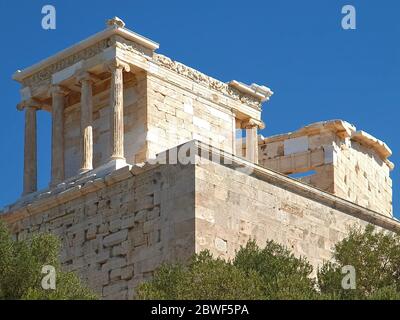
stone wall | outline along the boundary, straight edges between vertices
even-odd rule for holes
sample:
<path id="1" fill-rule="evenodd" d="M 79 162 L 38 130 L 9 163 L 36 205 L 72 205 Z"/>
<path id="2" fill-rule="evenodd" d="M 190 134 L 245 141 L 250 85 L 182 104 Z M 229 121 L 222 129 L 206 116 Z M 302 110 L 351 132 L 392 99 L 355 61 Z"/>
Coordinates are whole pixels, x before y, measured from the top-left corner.
<path id="1" fill-rule="evenodd" d="M 66 269 L 77 272 L 92 288 L 106 299 L 125 299 L 133 297 L 135 288 L 140 282 L 150 278 L 162 261 L 183 261 L 194 253 L 208 248 L 216 257 L 232 258 L 240 247 L 253 237 L 261 246 L 271 239 L 289 247 L 297 255 L 305 255 L 315 267 L 330 257 L 332 246 L 346 235 L 349 227 L 371 223 L 386 230 L 400 230 L 400 225 L 397 221 L 312 187 L 296 180 L 233 156 L 199 142 L 191 142 L 184 150 L 193 150 L 191 146 L 198 148 L 193 154 L 198 155 L 195 164 L 182 165 L 146 164 L 127 166 L 102 177 L 87 177 L 45 193 L 36 195 L 29 203 L 18 203 L 6 209 L 1 216 L 8 224 L 16 239 L 24 239 L 38 232 L 51 232 L 60 236 L 62 243 L 61 262 Z M 165 159 L 169 151 L 160 155 L 158 160 Z"/>
<path id="2" fill-rule="evenodd" d="M 299 180 L 370 209 L 389 216 L 393 216 L 392 207 L 392 181 L 389 173 L 394 167 L 387 158 L 391 153 L 390 149 L 382 142 L 365 133 L 361 134 L 355 131 L 355 127 L 343 121 L 334 120 L 310 125 L 295 132 L 265 138 L 259 144 L 259 163 L 263 166 L 285 174 L 300 174 Z"/>
<path id="3" fill-rule="evenodd" d="M 340 143 L 340 139 L 332 132 L 326 131 L 315 135 L 305 136 L 284 139 L 278 139 L 270 141 L 268 138 L 260 143 L 259 162 L 263 166 L 282 173 L 290 175 L 291 174 L 302 173 L 306 175 L 299 179 L 323 190 L 331 193 L 335 193 L 334 173 L 334 154 L 333 143 Z"/>
<path id="4" fill-rule="evenodd" d="M 381 159 L 377 153 L 356 141 L 351 141 L 351 147 L 344 148 L 340 151 L 340 155 L 337 159 L 337 163 L 335 173 L 335 194 L 368 208 L 390 216 L 393 215 L 392 208 L 392 181 L 390 177 L 390 167 Z"/>
<path id="5" fill-rule="evenodd" d="M 290 178 L 257 166 L 250 175 L 223 165 L 210 161 L 203 160 L 196 168 L 196 251 L 211 249 L 212 254 L 225 258 L 233 258 L 236 251 L 251 238 L 255 239 L 262 247 L 267 240 L 272 239 L 290 248 L 297 255 L 305 255 L 315 267 L 331 257 L 331 251 L 335 243 L 345 237 L 350 227 L 357 225 L 364 226 L 368 223 L 374 224 L 381 228 L 392 230 L 399 230 L 400 224 L 396 221 L 353 204 Z"/>
<path id="6" fill-rule="evenodd" d="M 149 131 L 148 138 L 148 144 L 149 156 L 153 157 L 158 153 L 194 139 L 210 144 L 218 148 L 232 153 L 234 149 L 235 125 L 235 116 L 228 106 L 224 107 L 207 99 L 202 98 L 196 94 L 194 89 L 190 90 L 186 90 L 176 85 L 149 74 L 148 79 L 148 127 Z M 192 81 L 186 80 L 189 85 L 193 85 Z"/>
<path id="7" fill-rule="evenodd" d="M 86 283 L 105 299 L 132 299 L 137 284 L 150 277 L 157 266 L 163 261 L 176 261 L 192 255 L 194 251 L 194 166 L 165 165 L 155 166 L 135 167 L 131 172 L 127 166 L 105 177 L 84 183 L 44 200 L 38 200 L 32 205 L 28 205 L 4 216 L 16 238 L 24 239 L 38 232 L 50 232 L 60 236 L 62 243 L 61 262 L 66 270 L 77 272 Z"/>

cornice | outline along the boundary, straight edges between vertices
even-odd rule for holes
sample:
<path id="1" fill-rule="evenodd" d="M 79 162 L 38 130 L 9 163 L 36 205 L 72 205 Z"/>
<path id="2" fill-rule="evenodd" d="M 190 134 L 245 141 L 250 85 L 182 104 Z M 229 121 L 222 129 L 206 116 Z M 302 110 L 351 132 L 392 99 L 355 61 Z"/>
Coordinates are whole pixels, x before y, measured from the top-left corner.
<path id="1" fill-rule="evenodd" d="M 52 74 L 71 65 L 80 60 L 89 58 L 97 54 L 111 45 L 110 38 L 115 35 L 121 36 L 123 38 L 138 44 L 150 50 L 155 50 L 159 48 L 159 44 L 128 29 L 119 27 L 116 25 L 110 25 L 108 28 L 46 59 L 32 66 L 21 71 L 15 72 L 12 78 L 24 85 L 29 85 L 32 81 L 45 80 L 51 77 Z"/>
<path id="2" fill-rule="evenodd" d="M 183 64 L 161 54 L 154 53 L 152 60 L 156 65 L 163 67 L 172 71 L 212 90 L 214 90 L 242 103 L 250 106 L 260 111 L 262 102 L 266 101 L 272 94 L 272 90 L 268 97 L 260 93 L 248 86 L 240 83 L 234 80 L 228 83 L 225 83 L 209 76 Z"/>

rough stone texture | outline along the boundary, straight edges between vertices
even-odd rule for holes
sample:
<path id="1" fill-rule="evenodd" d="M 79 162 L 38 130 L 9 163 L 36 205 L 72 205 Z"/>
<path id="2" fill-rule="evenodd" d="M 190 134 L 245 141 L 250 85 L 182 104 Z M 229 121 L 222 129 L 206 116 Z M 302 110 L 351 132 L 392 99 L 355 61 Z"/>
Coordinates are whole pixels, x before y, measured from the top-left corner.
<path id="1" fill-rule="evenodd" d="M 366 146 L 356 141 L 351 141 L 351 146 L 341 150 L 337 159 L 337 165 L 335 168 L 335 194 L 341 197 L 381 213 L 393 216 L 392 203 L 392 181 L 390 177 L 391 167 L 381 159 L 378 154 Z"/>
<path id="2" fill-rule="evenodd" d="M 108 21 L 108 29 L 13 76 L 22 84 L 20 110 L 35 104 L 39 109 L 53 112 L 52 183 L 49 189 L 37 191 L 32 187 L 26 195 L 0 213 L 10 227 L 15 239 L 25 239 L 35 233 L 48 231 L 60 236 L 62 243 L 61 261 L 65 269 L 75 271 L 106 299 L 127 299 L 133 297 L 135 288 L 141 281 L 149 279 L 161 262 L 182 260 L 203 249 L 208 249 L 217 256 L 232 258 L 239 247 L 253 237 L 262 245 L 270 238 L 288 246 L 298 255 L 306 255 L 315 266 L 329 258 L 332 245 L 345 236 L 348 226 L 372 223 L 386 230 L 400 230 L 399 222 L 391 218 L 391 183 L 389 172 L 393 166 L 387 159 L 391 152 L 384 143 L 341 121 L 312 125 L 290 134 L 262 139 L 257 136 L 257 129 L 262 128 L 261 105 L 273 94 L 269 88 L 255 84 L 247 85 L 234 80 L 224 83 L 160 54 L 154 52 L 159 45 L 123 27 L 124 22 L 116 18 Z M 81 100 L 93 103 L 92 120 L 85 116 L 83 128 L 92 125 L 93 139 L 92 153 L 94 169 L 79 175 L 82 164 L 82 141 L 85 137 L 85 130 L 81 130 Z M 187 141 L 195 148 L 196 164 L 174 164 L 174 152 L 191 150 L 173 148 Z M 118 73 L 118 85 L 111 85 L 110 62 L 123 65 L 125 73 Z M 81 73 L 88 73 L 93 81 L 91 90 L 87 91 L 77 84 Z M 317 173 L 300 182 L 283 175 L 311 170 Z M 26 169 L 26 181 L 35 182 L 35 170 Z M 26 150 L 25 163 L 34 158 L 32 150 Z M 157 155 L 158 160 L 169 160 L 169 164 L 156 164 L 151 160 Z M 121 161 L 108 161 L 113 152 Z M 26 130 L 32 132 L 32 121 L 27 121 Z M 112 118 L 112 104 L 117 116 Z M 110 144 L 111 129 L 115 137 Z M 332 194 L 354 201 L 349 202 Z M 50 94 L 52 86 L 58 90 Z"/>
<path id="3" fill-rule="evenodd" d="M 153 76 L 149 76 L 148 81 L 148 122 L 149 134 L 148 138 L 149 146 L 149 156 L 153 157 L 160 152 L 186 142 L 196 139 L 212 145 L 228 152 L 233 152 L 234 131 L 233 122 L 235 118 L 234 114 L 230 111 L 214 102 L 199 98 L 195 93 L 178 87 Z M 187 85 L 191 85 L 191 81 L 186 81 Z"/>
<path id="4" fill-rule="evenodd" d="M 38 232 L 51 232 L 61 237 L 62 243 L 61 262 L 66 270 L 75 271 L 97 292 L 106 299 L 121 299 L 132 298 L 137 284 L 149 277 L 161 261 L 175 261 L 189 257 L 194 251 L 194 166 L 166 165 L 144 170 L 139 174 L 109 185 L 105 184 L 95 192 L 79 195 L 74 199 L 58 205 L 55 200 L 53 205 L 31 216 L 18 217 L 17 212 L 4 216 L 6 220 L 11 219 L 10 227 L 17 239 L 24 239 Z"/>
<path id="5" fill-rule="evenodd" d="M 331 250 L 334 244 L 346 236 L 349 227 L 356 225 L 366 225 L 367 221 L 356 218 L 348 213 L 318 201 L 310 194 L 308 198 L 288 190 L 282 183 L 269 183 L 256 177 L 250 176 L 222 165 L 209 161 L 196 167 L 196 252 L 207 248 L 216 256 L 227 258 L 233 258 L 237 250 L 251 238 L 255 239 L 262 247 L 266 241 L 272 239 L 287 246 L 297 255 L 306 256 L 313 265 L 317 266 L 331 257 Z M 312 192 L 317 193 L 318 189 Z"/>
<path id="6" fill-rule="evenodd" d="M 266 138 L 260 142 L 259 163 L 267 167 L 285 174 L 304 173 L 308 175 L 298 179 L 326 191 L 370 209 L 389 216 L 393 216 L 392 207 L 392 181 L 390 177 L 390 172 L 393 168 L 393 164 L 387 159 L 391 154 L 390 149 L 383 143 L 367 134 L 355 131 L 355 127 L 343 121 L 335 120 L 322 123 L 312 124 L 295 132 Z"/>
<path id="7" fill-rule="evenodd" d="M 122 168 L 104 177 L 70 187 L 63 191 L 34 201 L 28 205 L 11 208 L 2 216 L 8 223 L 16 239 L 24 239 L 38 232 L 52 232 L 62 239 L 61 261 L 65 269 L 75 271 L 95 290 L 106 299 L 132 299 L 136 285 L 150 277 L 161 262 L 183 260 L 204 249 L 208 249 L 217 257 L 232 258 L 238 248 L 252 238 L 262 245 L 268 240 L 272 239 L 291 248 L 295 254 L 306 256 L 315 267 L 329 257 L 334 244 L 345 236 L 350 226 L 371 223 L 386 230 L 400 230 L 400 224 L 391 218 L 383 216 L 270 170 L 244 162 L 238 157 L 228 158 L 215 148 L 205 157 L 197 158 L 196 164 L 180 165 L 149 164 Z M 195 154 L 204 154 L 205 145 L 195 142 L 201 149 Z M 245 171 L 239 163 L 248 167 Z"/>

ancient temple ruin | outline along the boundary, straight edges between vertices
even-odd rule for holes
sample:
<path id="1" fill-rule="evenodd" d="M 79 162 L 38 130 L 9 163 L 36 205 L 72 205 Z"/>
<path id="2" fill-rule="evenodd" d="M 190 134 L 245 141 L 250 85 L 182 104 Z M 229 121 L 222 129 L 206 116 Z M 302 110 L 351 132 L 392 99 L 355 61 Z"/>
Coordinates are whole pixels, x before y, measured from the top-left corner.
<path id="1" fill-rule="evenodd" d="M 183 260 L 204 249 L 208 249 L 216 256 L 231 258 L 239 247 L 253 237 L 261 245 L 271 238 L 289 247 L 298 255 L 305 255 L 314 266 L 329 258 L 333 244 L 344 237 L 350 226 L 371 223 L 384 230 L 400 230 L 400 224 L 393 216 L 391 170 L 395 167 L 388 159 L 392 153 L 386 144 L 344 121 L 334 120 L 308 125 L 295 132 L 264 138 L 257 131 L 265 127 L 261 119 L 262 105 L 274 94 L 267 86 L 253 84 L 247 85 L 235 80 L 224 83 L 158 53 L 158 44 L 126 28 L 121 18 L 108 20 L 106 29 L 30 67 L 15 73 L 13 78 L 21 84 L 21 101 L 16 108 L 25 114 L 24 173 L 22 197 L 0 212 L 16 239 L 23 239 L 37 232 L 52 232 L 62 239 L 61 261 L 65 269 L 75 271 L 97 292 L 105 298 L 131 299 L 139 283 L 151 277 L 155 269 L 164 261 Z M 50 112 L 52 117 L 51 176 L 48 187 L 42 190 L 37 189 L 37 112 Z M 184 155 L 192 149 L 195 161 L 173 161 L 173 150 Z"/>
<path id="2" fill-rule="evenodd" d="M 392 153 L 389 147 L 383 142 L 363 131 L 356 130 L 355 126 L 340 120 L 333 120 L 308 125 L 294 132 L 268 137 L 262 140 L 260 144 L 260 156 L 259 161 L 261 165 L 285 174 L 304 173 L 300 180 L 328 192 L 388 216 L 393 216 L 392 207 L 392 181 L 390 177 L 390 172 L 395 167 L 388 158 Z"/>

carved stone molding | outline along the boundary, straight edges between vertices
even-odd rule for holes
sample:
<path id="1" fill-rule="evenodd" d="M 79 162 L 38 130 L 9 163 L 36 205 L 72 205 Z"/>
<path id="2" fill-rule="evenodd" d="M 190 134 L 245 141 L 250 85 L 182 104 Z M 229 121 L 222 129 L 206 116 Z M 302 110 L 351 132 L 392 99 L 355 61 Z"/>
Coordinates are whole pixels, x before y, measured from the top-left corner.
<path id="1" fill-rule="evenodd" d="M 80 84 L 84 81 L 89 81 L 93 83 L 100 80 L 99 77 L 98 77 L 92 73 L 89 72 L 85 70 L 79 70 L 75 75 L 76 80 L 78 84 Z"/>
<path id="2" fill-rule="evenodd" d="M 124 28 L 125 26 L 125 22 L 121 19 L 118 17 L 113 17 L 113 18 L 106 21 L 106 25 L 109 27 Z"/>
<path id="3" fill-rule="evenodd" d="M 97 43 L 70 56 L 55 63 L 43 69 L 28 77 L 22 81 L 23 86 L 51 85 L 51 78 L 53 74 L 74 64 L 82 60 L 88 59 L 102 52 L 106 48 L 110 47 L 110 38 L 99 41 L 98 43 Z"/>
<path id="4" fill-rule="evenodd" d="M 241 123 L 243 124 L 241 125 L 242 129 L 248 129 L 255 128 L 264 129 L 265 127 L 265 123 L 259 120 L 253 119 L 249 119 Z"/>
<path id="5" fill-rule="evenodd" d="M 150 57 L 152 55 L 153 51 L 139 44 L 132 41 L 129 41 L 118 36 L 115 36 L 111 38 L 111 45 L 115 47 L 126 51 L 132 53 L 142 56 Z"/>
<path id="6" fill-rule="evenodd" d="M 30 98 L 30 99 L 22 101 L 18 104 L 17 105 L 16 107 L 18 111 L 23 111 L 24 109 L 29 107 L 34 108 L 39 110 L 44 108 L 49 106 L 45 104 L 37 99 L 33 98 Z"/>
<path id="7" fill-rule="evenodd" d="M 129 64 L 121 60 L 121 59 L 116 58 L 109 61 L 105 62 L 104 67 L 111 72 L 115 70 L 116 69 L 122 69 L 123 71 L 130 72 L 130 68 Z"/>
<path id="8" fill-rule="evenodd" d="M 54 85 L 50 87 L 49 93 L 52 94 L 60 95 L 64 96 L 68 95 L 71 91 L 69 89 L 59 85 Z"/>
<path id="9" fill-rule="evenodd" d="M 163 55 L 159 54 L 154 54 L 153 61 L 159 65 L 164 67 L 190 79 L 209 88 L 215 90 L 231 97 L 232 98 L 250 106 L 254 108 L 261 109 L 261 101 L 253 96 L 243 93 L 227 84 L 206 75 L 198 71 L 173 60 Z"/>

